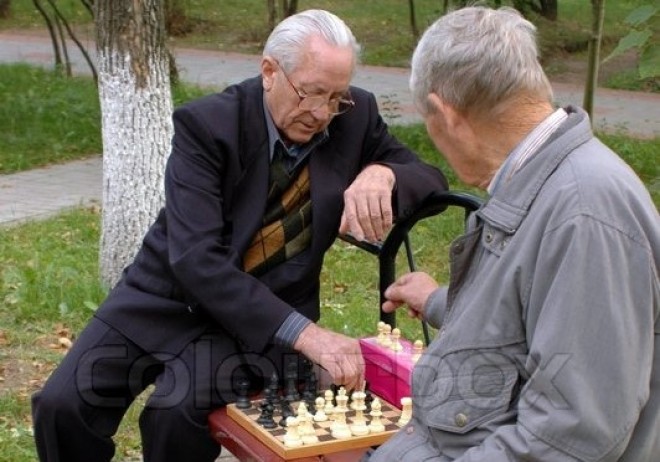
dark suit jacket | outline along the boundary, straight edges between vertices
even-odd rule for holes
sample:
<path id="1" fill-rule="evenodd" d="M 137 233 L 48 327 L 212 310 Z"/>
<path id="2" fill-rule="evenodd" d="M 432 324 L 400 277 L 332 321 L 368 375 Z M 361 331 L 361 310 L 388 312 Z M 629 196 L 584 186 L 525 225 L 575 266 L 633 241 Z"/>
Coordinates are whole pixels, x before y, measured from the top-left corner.
<path id="1" fill-rule="evenodd" d="M 269 174 L 268 136 L 263 110 L 263 89 L 260 76 L 176 109 L 173 117 L 175 132 L 172 149 L 165 175 L 166 204 L 144 239 L 143 245 L 133 263 L 125 271 L 122 279 L 96 314 L 146 350 L 176 353 L 210 327 L 221 329 L 234 339 L 236 347 L 255 352 L 263 351 L 282 322 L 295 309 L 315 322 L 319 317 L 319 277 L 325 252 L 336 238 L 343 206 L 343 192 L 366 165 L 376 162 L 390 166 L 396 174 L 397 185 L 393 203 L 400 216 L 405 215 L 431 191 L 446 188 L 446 181 L 438 170 L 419 161 L 416 156 L 392 138 L 378 112 L 374 95 L 357 88 L 350 89 L 357 105 L 353 111 L 334 118 L 329 127 L 329 139 L 313 152 L 309 161 L 310 165 L 313 231 L 311 248 L 304 259 L 293 259 L 258 279 L 242 271 L 242 257 L 261 221 L 265 208 Z"/>

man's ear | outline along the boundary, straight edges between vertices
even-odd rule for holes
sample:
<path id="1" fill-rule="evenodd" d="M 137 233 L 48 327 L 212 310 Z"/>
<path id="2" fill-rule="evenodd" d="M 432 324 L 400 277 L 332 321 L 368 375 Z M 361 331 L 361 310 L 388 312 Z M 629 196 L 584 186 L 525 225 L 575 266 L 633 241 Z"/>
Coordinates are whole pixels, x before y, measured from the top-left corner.
<path id="1" fill-rule="evenodd" d="M 436 93 L 430 93 L 427 98 L 432 110 L 434 110 L 442 119 L 447 130 L 457 130 L 464 121 L 463 115 L 452 105 L 446 102 Z"/>
<path id="2" fill-rule="evenodd" d="M 275 77 L 275 73 L 277 65 L 275 61 L 272 57 L 266 56 L 261 59 L 261 70 L 262 82 L 263 86 L 266 91 L 270 91 Z"/>

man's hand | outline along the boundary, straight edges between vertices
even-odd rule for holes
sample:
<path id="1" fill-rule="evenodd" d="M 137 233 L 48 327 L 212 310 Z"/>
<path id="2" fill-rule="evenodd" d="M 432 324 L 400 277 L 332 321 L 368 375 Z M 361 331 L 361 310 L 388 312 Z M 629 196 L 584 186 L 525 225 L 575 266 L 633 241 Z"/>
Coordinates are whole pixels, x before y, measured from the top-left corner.
<path id="1" fill-rule="evenodd" d="M 382 308 L 384 312 L 392 312 L 403 305 L 407 305 L 408 311 L 408 315 L 414 318 L 421 318 L 424 313 L 424 308 L 430 294 L 439 287 L 438 283 L 428 274 L 421 272 L 414 272 L 403 275 L 386 289 L 384 296 L 387 300 L 383 303 Z"/>
<path id="2" fill-rule="evenodd" d="M 349 390 L 362 388 L 364 381 L 364 364 L 363 359 L 358 341 L 322 328 L 311 322 L 300 334 L 293 348 L 305 355 L 308 359 L 326 369 L 336 385 L 343 385 Z"/>
<path id="3" fill-rule="evenodd" d="M 344 193 L 345 207 L 341 219 L 339 234 L 351 234 L 356 240 L 366 240 L 372 242 L 382 241 L 391 228 L 393 223 L 392 194 L 395 184 L 395 177 L 393 172 L 389 167 L 378 164 L 373 164 L 366 167 L 356 178 Z"/>

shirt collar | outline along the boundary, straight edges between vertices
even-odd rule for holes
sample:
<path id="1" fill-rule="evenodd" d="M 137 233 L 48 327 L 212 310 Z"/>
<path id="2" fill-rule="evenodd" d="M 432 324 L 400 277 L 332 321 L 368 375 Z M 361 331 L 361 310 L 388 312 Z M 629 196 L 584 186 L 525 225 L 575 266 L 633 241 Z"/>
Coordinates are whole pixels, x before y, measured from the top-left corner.
<path id="1" fill-rule="evenodd" d="M 494 176 L 487 189 L 488 193 L 492 196 L 498 187 L 510 180 L 513 175 L 521 168 L 528 159 L 532 157 L 547 140 L 568 117 L 567 113 L 563 108 L 559 108 L 547 117 L 528 134 L 514 149 L 507 157 Z"/>

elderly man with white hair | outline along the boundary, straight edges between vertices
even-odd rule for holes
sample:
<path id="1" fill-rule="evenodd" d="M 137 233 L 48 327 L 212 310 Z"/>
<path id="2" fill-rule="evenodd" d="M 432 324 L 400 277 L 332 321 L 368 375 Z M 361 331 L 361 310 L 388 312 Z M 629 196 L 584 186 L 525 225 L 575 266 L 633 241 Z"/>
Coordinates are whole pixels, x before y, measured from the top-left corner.
<path id="1" fill-rule="evenodd" d="M 660 343 L 658 262 L 660 258 L 660 219 L 647 190 L 631 168 L 594 136 L 587 113 L 576 107 L 554 108 L 551 87 L 539 63 L 534 26 L 514 10 L 468 7 L 443 16 L 425 32 L 412 59 L 411 89 L 432 140 L 462 181 L 488 191 L 488 199 L 468 220 L 466 233 L 450 246 L 451 272 L 449 287 L 440 287 L 428 274 L 417 272 L 403 275 L 386 290 L 385 312 L 405 305 L 411 315 L 425 318 L 440 331 L 413 370 L 412 389 L 414 408 L 412 421 L 370 456 L 370 462 L 393 461 L 621 461 L 652 462 L 660 459 Z"/>

